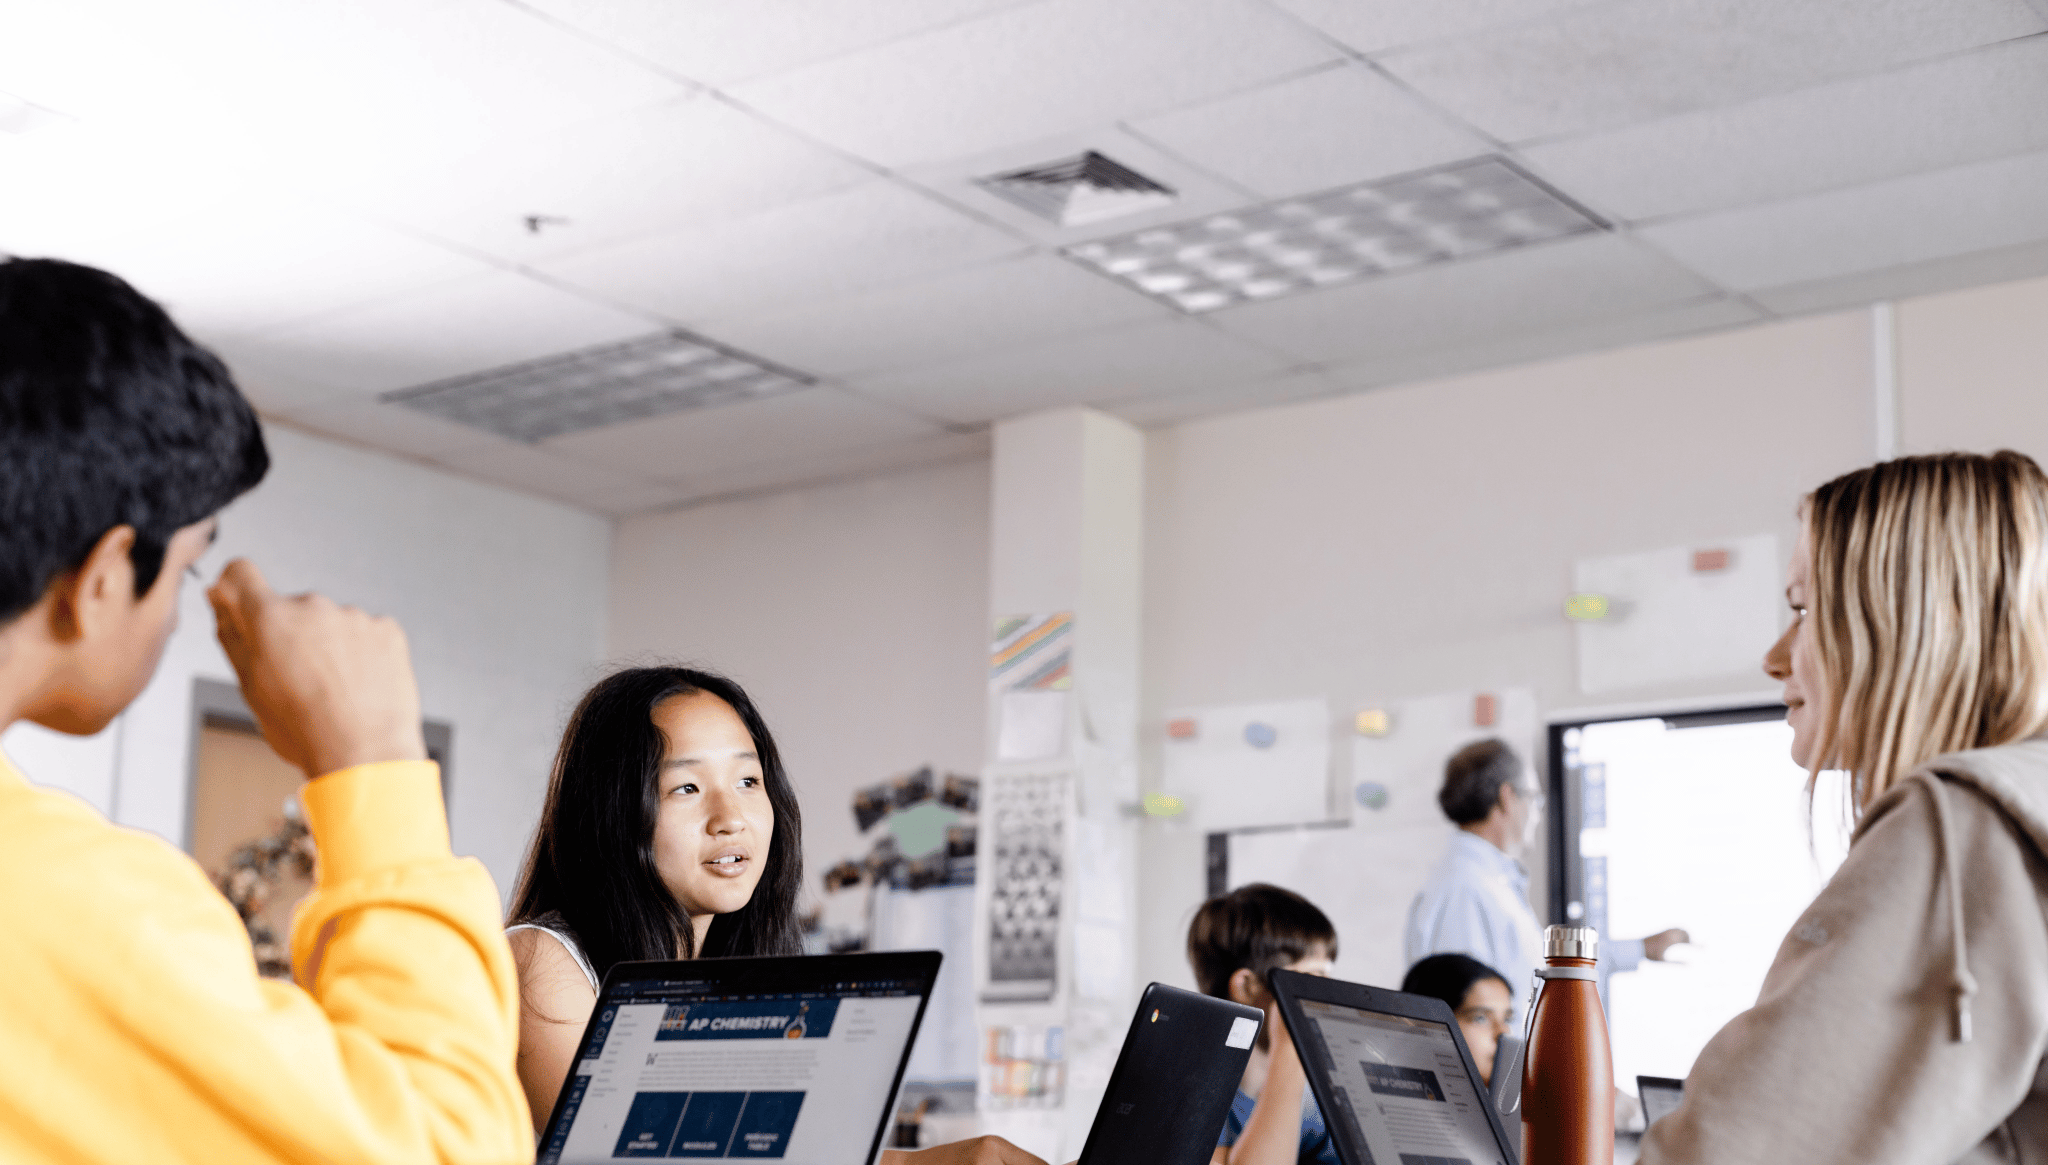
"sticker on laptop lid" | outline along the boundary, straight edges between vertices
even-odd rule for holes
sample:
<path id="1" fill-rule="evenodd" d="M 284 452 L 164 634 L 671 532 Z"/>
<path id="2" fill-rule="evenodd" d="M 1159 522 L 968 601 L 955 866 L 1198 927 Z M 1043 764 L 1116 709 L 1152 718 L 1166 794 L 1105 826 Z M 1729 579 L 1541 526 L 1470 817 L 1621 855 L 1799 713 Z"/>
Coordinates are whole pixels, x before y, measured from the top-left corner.
<path id="1" fill-rule="evenodd" d="M 1233 1020 L 1231 1029 L 1226 1039 L 1226 1047 L 1251 1049 L 1259 1025 L 1258 1019 L 1246 1017 L 1238 1017 Z"/>

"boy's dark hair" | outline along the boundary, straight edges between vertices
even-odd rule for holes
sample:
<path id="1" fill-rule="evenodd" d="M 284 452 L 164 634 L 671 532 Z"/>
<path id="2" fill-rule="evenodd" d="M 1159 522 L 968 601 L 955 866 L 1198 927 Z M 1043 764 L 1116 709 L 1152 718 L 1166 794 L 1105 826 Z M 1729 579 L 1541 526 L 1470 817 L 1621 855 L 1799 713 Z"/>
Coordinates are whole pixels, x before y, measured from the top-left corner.
<path id="1" fill-rule="evenodd" d="M 1457 825 L 1466 825 L 1483 821 L 1493 810 L 1503 786 L 1515 784 L 1523 771 L 1521 761 L 1503 741 L 1491 738 L 1469 744 L 1451 756 L 1446 765 L 1444 782 L 1438 794 L 1438 801 L 1444 813 Z"/>
<path id="2" fill-rule="evenodd" d="M 1326 915 L 1302 896 L 1271 884 L 1253 883 L 1207 901 L 1196 912 L 1188 933 L 1187 952 L 1200 991 L 1213 997 L 1228 998 L 1230 980 L 1236 971 L 1247 968 L 1262 979 L 1268 970 L 1297 962 L 1321 947 L 1333 960 L 1338 952 L 1336 931 Z"/>
<path id="3" fill-rule="evenodd" d="M 262 479 L 269 463 L 259 423 L 221 361 L 184 335 L 161 308 L 113 274 L 48 258 L 0 260 L 0 622 L 36 604 L 55 577 L 77 567 L 110 529 L 127 524 L 137 531 L 131 554 L 138 596 L 149 591 L 161 570 L 167 543 L 177 530 L 213 515 Z"/>
<path id="4" fill-rule="evenodd" d="M 1400 988 L 1402 992 L 1430 996 L 1444 1000 L 1455 1012 L 1463 1006 L 1465 997 L 1473 984 L 1488 979 L 1498 980 L 1508 988 L 1511 1001 L 1514 989 L 1503 974 L 1484 963 L 1467 955 L 1454 953 L 1427 956 L 1409 969 Z"/>

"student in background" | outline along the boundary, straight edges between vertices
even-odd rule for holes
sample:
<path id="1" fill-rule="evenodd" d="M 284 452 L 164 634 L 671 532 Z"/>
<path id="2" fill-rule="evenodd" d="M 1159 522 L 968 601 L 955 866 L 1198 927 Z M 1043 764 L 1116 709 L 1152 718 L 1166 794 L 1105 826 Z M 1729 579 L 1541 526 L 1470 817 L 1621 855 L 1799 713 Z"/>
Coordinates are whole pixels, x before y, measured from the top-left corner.
<path id="1" fill-rule="evenodd" d="M 1269 884 L 1251 884 L 1203 903 L 1192 921 L 1188 937 L 1188 955 L 1199 989 L 1206 994 L 1263 1009 L 1266 1017 L 1212 1159 L 1218 1165 L 1338 1165 L 1337 1151 L 1312 1096 L 1307 1092 L 1305 1073 L 1264 975 L 1274 967 L 1327 976 L 1337 953 L 1337 935 L 1325 914 L 1301 896 Z"/>
<path id="2" fill-rule="evenodd" d="M 0 950 L 0 1159 L 12 1163 L 252 1162 L 520 1162 L 532 1157 L 526 1102 L 515 1073 L 518 986 L 498 921 L 498 893 L 481 864 L 452 856 L 437 769 L 426 757 L 406 639 L 397 625 L 311 595 L 277 596 L 251 563 L 235 560 L 210 591 L 220 640 L 267 742 L 309 778 L 301 797 L 320 855 L 316 886 L 293 925 L 294 984 L 260 979 L 243 923 L 192 859 L 143 832 L 116 828 L 76 798 L 35 788 L 0 760 L 0 891 L 10 906 Z M 269 463 L 257 419 L 219 360 L 184 336 L 161 309 L 112 275 L 65 262 L 0 261 L 0 730 L 22 720 L 81 737 L 102 731 L 148 684 L 178 617 L 181 587 L 216 534 L 216 513 L 263 478 Z"/>
<path id="3" fill-rule="evenodd" d="M 1483 1080 L 1491 1085 L 1498 1047 L 1512 1029 L 1513 998 L 1508 984 L 1500 973 L 1470 957 L 1458 954 L 1443 954 L 1426 957 L 1410 968 L 1400 988 L 1403 992 L 1443 999 L 1451 1008 Z"/>
<path id="4" fill-rule="evenodd" d="M 1516 754 L 1498 739 L 1487 739 L 1465 746 L 1449 759 L 1438 798 L 1442 811 L 1458 828 L 1445 854 L 1411 905 L 1404 933 L 1404 955 L 1410 966 L 1432 953 L 1464 953 L 1510 977 L 1510 985 L 1526 988 L 1532 971 L 1542 966 L 1541 929 L 1528 899 L 1528 874 L 1519 859 L 1534 842 L 1543 806 L 1543 795 Z M 1670 929 L 1641 940 L 1612 940 L 1602 949 L 1602 972 L 1634 970 L 1644 956 L 1661 961 L 1669 947 L 1689 940 L 1684 930 Z"/>
<path id="5" fill-rule="evenodd" d="M 1782 942 L 1753 1008 L 1734 1019 L 1707 1043 L 1688 1074 L 1682 1106 L 1650 1127 L 1640 1148 L 1643 1165 L 1761 1160 L 1845 1164 L 2048 1161 L 2048 859 L 2048 516 L 2048 478 L 2030 457 L 2007 452 L 1906 457 L 1858 470 L 1824 484 L 1805 500 L 1785 594 L 1794 618 L 1764 659 L 1764 671 L 1783 685 L 1794 760 L 1811 772 L 1846 770 L 1855 829 L 1846 859 Z"/>
<path id="6" fill-rule="evenodd" d="M 519 1074 L 530 1102 L 535 1133 L 545 1127 L 593 1008 L 602 977 L 615 962 L 727 956 L 794 956 L 803 953 L 796 909 L 801 877 L 800 810 L 766 721 L 738 683 L 709 671 L 663 665 L 625 669 L 599 682 L 581 699 L 564 732 L 541 817 L 515 894 L 508 931 L 521 981 Z M 922 1165 L 1044 1165 L 1000 1138 L 986 1137 L 914 1153 L 885 1152 L 883 1161 Z"/>

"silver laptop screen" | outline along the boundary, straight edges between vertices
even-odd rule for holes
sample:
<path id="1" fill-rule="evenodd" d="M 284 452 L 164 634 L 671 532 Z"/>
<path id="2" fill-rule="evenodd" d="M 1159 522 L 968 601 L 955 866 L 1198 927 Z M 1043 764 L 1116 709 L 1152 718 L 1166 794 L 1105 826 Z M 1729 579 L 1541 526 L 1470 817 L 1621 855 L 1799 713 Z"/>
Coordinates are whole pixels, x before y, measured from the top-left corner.
<path id="1" fill-rule="evenodd" d="M 1681 1082 L 1638 1076 L 1640 1099 L 1644 1112 L 1646 1127 L 1678 1109 L 1682 1103 L 1683 1091 Z"/>
<path id="2" fill-rule="evenodd" d="M 650 980 L 612 985 L 600 1003 L 585 1058 L 578 1063 L 539 1157 L 539 1165 L 570 1165 L 640 1159 L 710 1162 L 785 1159 L 816 1165 L 865 1165 L 873 1136 L 884 1114 L 923 997 L 917 983 L 885 981 L 821 984 L 818 990 L 752 994 L 709 993 L 703 982 Z"/>
<path id="3" fill-rule="evenodd" d="M 1325 1056 L 1338 1111 L 1324 1114 L 1330 1123 L 1347 1122 L 1376 1165 L 1509 1165 L 1485 1111 L 1488 1096 L 1473 1083 L 1448 1025 L 1303 998 L 1300 1005 Z"/>

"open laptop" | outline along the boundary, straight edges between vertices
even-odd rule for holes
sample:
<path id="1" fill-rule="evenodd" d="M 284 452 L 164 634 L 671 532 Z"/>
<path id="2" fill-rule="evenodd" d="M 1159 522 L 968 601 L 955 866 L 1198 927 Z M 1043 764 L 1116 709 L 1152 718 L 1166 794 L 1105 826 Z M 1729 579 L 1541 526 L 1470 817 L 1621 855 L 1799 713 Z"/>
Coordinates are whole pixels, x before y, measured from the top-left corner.
<path id="1" fill-rule="evenodd" d="M 1143 993 L 1077 1165 L 1120 1165 L 1140 1161 L 1148 1165 L 1202 1165 L 1210 1161 L 1263 1019 L 1259 1009 L 1153 982 Z"/>
<path id="2" fill-rule="evenodd" d="M 1683 1098 L 1684 1080 L 1678 1079 L 1637 1075 L 1638 1094 L 1643 1109 L 1646 1129 L 1679 1108 Z"/>
<path id="3" fill-rule="evenodd" d="M 942 960 L 938 951 L 618 964 L 607 974 L 571 1071 L 538 1146 L 538 1165 L 568 1165 L 638 1159 L 720 1162 L 787 1158 L 810 1165 L 871 1165 L 880 1152 L 894 1113 L 897 1090 Z"/>
<path id="4" fill-rule="evenodd" d="M 1516 1165 L 1518 1157 L 1449 1008 L 1442 1000 L 1276 969 L 1267 976 L 1300 1055 L 1311 1087 L 1344 1165 Z"/>

